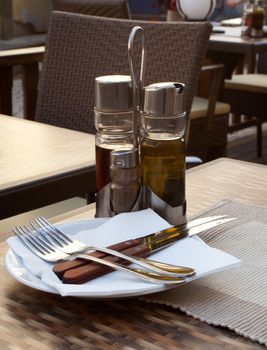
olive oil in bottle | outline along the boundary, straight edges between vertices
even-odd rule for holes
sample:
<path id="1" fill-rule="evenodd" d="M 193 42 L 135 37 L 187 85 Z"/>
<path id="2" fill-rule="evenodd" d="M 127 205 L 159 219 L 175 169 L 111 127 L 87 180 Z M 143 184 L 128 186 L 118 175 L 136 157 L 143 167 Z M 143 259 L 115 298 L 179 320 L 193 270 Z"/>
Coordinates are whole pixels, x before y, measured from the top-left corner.
<path id="1" fill-rule="evenodd" d="M 180 139 L 166 140 L 155 140 L 147 138 L 144 138 L 142 142 L 141 151 L 142 177 L 144 184 L 152 190 L 155 194 L 169 205 L 173 207 L 184 205 L 185 199 L 185 150 L 184 141 Z"/>
<path id="2" fill-rule="evenodd" d="M 185 127 L 185 113 L 183 110 L 183 99 L 184 85 L 179 83 L 159 83 L 150 85 L 145 88 L 144 109 L 142 116 L 143 136 L 140 147 L 141 171 L 141 176 L 144 196 L 143 201 L 144 207 L 150 207 L 160 215 L 172 224 L 180 224 L 186 221 L 185 179 L 185 146 L 183 138 Z"/>

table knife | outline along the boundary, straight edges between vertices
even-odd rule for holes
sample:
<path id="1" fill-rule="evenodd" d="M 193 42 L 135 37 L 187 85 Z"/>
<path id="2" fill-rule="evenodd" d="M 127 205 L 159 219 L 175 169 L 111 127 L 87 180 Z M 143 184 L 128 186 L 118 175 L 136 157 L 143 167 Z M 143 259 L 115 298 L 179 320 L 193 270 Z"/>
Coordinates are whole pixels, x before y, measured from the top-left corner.
<path id="1" fill-rule="evenodd" d="M 119 251 L 125 254 L 141 257 L 146 257 L 157 251 L 174 243 L 183 238 L 192 236 L 225 223 L 235 220 L 235 218 L 228 218 L 224 215 L 220 216 L 215 216 L 196 219 L 188 222 L 184 224 L 171 227 L 148 235 L 118 243 L 109 247 L 111 249 Z M 76 260 L 68 261 L 55 264 L 53 270 L 64 283 L 83 283 L 111 271 L 104 266 L 79 259 Z M 118 263 L 123 263 L 122 259 L 99 252 L 96 251 L 90 254 L 98 257 Z"/>

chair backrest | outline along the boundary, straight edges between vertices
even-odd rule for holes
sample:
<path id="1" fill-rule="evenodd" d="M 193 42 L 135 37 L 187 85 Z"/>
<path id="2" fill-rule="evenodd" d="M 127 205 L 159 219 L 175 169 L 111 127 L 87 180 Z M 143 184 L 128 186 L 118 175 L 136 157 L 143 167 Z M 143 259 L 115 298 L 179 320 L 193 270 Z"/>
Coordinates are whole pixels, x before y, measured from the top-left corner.
<path id="1" fill-rule="evenodd" d="M 70 12 L 91 15 L 97 16 L 101 16 L 115 18 L 123 18 L 127 19 L 130 18 L 130 13 L 128 4 L 128 0 L 52 0 L 52 3 L 54 10 L 59 11 Z"/>
<path id="2" fill-rule="evenodd" d="M 145 79 L 145 84 L 166 81 L 178 81 L 186 84 L 185 101 L 185 108 L 189 113 L 197 84 L 203 58 L 205 54 L 211 29 L 210 24 L 202 22 L 174 22 L 170 23 L 162 22 L 152 22 L 114 19 L 61 12 L 54 12 L 51 17 L 51 21 L 47 39 L 43 68 L 39 82 L 36 120 L 42 122 L 72 129 L 91 133 L 95 132 L 93 119 L 94 97 L 94 81 L 97 76 L 113 74 L 129 74 L 127 44 L 130 31 L 136 25 L 141 25 L 144 29 L 146 40 L 147 61 Z"/>

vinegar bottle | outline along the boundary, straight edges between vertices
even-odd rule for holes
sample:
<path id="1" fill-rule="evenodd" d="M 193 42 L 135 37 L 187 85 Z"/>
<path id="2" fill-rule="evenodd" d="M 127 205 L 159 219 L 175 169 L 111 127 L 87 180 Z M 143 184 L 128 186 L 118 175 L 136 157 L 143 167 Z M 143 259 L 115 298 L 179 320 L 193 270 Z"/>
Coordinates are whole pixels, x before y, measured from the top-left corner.
<path id="1" fill-rule="evenodd" d="M 185 178 L 185 146 L 183 137 L 185 130 L 185 113 L 183 107 L 184 84 L 178 83 L 170 83 L 153 84 L 146 87 L 144 93 L 144 109 L 142 115 L 143 138 L 141 142 L 140 151 L 141 176 L 143 189 L 143 207 L 150 207 L 170 223 L 174 225 L 184 223 L 186 219 Z"/>
<path id="2" fill-rule="evenodd" d="M 107 217 L 111 216 L 110 205 L 110 155 L 111 151 L 120 149 L 129 150 L 134 149 L 133 124 L 132 80 L 130 76 L 124 75 L 110 75 L 95 78 L 95 126 L 97 130 L 95 141 L 96 163 L 96 217 Z"/>

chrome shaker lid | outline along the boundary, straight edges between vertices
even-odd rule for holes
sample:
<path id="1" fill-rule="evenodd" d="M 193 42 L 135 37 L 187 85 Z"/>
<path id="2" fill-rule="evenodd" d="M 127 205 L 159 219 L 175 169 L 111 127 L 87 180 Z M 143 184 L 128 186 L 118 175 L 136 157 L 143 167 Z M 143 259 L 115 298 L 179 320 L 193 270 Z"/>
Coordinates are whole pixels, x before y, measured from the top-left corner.
<path id="1" fill-rule="evenodd" d="M 176 116 L 184 113 L 184 91 L 185 85 L 181 83 L 175 82 L 162 82 L 149 85 L 144 88 L 144 112 L 151 115 L 160 116 Z"/>
<path id="2" fill-rule="evenodd" d="M 127 75 L 108 75 L 106 76 L 102 76 L 95 78 L 95 109 L 102 112 L 118 112 L 129 111 L 133 109 L 132 82 L 131 77 Z"/>
<path id="3" fill-rule="evenodd" d="M 133 148 L 131 149 L 121 149 L 112 151 L 110 155 L 110 168 L 113 169 L 124 169 L 136 167 L 138 163 L 138 154 L 137 149 Z"/>

